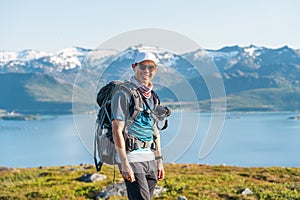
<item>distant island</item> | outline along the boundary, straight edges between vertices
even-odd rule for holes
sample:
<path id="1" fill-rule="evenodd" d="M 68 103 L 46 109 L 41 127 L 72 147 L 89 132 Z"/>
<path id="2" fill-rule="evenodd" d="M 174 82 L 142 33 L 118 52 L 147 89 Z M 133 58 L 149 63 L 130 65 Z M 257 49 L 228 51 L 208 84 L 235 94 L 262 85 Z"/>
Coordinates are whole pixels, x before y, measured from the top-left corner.
<path id="1" fill-rule="evenodd" d="M 40 118 L 40 116 L 38 115 L 34 115 L 24 114 L 13 112 L 7 112 L 4 110 L 0 110 L 0 120 L 15 120 L 20 121 L 27 120 L 25 121 L 32 120 L 39 120 Z"/>
<path id="2" fill-rule="evenodd" d="M 289 119 L 298 120 L 300 120 L 300 116 L 293 116 L 289 117 Z"/>

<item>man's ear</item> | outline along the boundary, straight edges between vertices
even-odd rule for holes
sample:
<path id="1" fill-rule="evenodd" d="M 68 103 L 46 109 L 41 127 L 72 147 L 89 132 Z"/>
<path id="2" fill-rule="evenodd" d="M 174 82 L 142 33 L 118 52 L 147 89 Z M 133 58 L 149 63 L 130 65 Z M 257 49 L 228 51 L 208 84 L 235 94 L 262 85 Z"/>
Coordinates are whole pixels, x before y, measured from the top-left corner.
<path id="1" fill-rule="evenodd" d="M 136 64 L 132 64 L 132 68 L 133 70 L 136 66 Z"/>

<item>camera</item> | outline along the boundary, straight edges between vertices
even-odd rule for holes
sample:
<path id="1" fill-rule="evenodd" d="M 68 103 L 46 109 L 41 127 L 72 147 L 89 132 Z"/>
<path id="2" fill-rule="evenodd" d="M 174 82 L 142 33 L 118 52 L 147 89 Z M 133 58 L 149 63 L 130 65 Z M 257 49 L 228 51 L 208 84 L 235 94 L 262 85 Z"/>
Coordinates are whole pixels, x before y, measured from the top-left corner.
<path id="1" fill-rule="evenodd" d="M 169 116 L 170 116 L 171 112 L 166 106 L 157 105 L 154 109 L 153 112 L 152 112 L 159 121 L 163 121 L 165 119 Z"/>

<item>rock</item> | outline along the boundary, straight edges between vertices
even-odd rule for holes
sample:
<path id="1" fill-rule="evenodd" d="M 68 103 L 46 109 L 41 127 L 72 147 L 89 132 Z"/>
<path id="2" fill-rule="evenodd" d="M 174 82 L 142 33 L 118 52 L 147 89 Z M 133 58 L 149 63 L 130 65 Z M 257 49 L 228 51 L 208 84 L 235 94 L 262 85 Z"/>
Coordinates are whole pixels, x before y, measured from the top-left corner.
<path id="1" fill-rule="evenodd" d="M 94 167 L 94 165 L 90 164 L 82 164 L 80 165 L 84 170 L 89 169 L 95 168 Z"/>
<path id="2" fill-rule="evenodd" d="M 16 172 L 20 172 L 18 169 L 14 168 L 4 167 L 0 167 L 0 172 L 3 171 L 7 171 Z"/>
<path id="3" fill-rule="evenodd" d="M 124 182 L 118 182 L 120 183 L 112 184 L 108 186 L 97 195 L 95 199 L 100 200 L 100 199 L 104 199 L 105 200 L 110 198 L 110 196 L 127 196 L 126 186 L 125 186 Z"/>
<path id="4" fill-rule="evenodd" d="M 240 193 L 243 195 L 251 195 L 254 193 L 248 188 L 247 188 Z"/>
<path id="5" fill-rule="evenodd" d="M 5 167 L 0 167 L 0 171 L 7 171 L 11 170 L 11 168 Z"/>
<path id="6" fill-rule="evenodd" d="M 98 194 L 95 198 L 95 199 L 99 200 L 101 199 L 106 200 L 110 198 L 110 196 L 119 196 L 126 197 L 127 195 L 126 187 L 124 182 L 123 181 L 115 184 L 112 184 L 108 186 Z M 159 197 L 166 189 L 160 186 L 156 186 L 154 192 L 154 197 Z"/>
<path id="7" fill-rule="evenodd" d="M 81 169 L 79 168 L 69 167 L 71 168 L 65 168 L 69 170 L 67 171 L 74 172 L 79 171 Z"/>
<path id="8" fill-rule="evenodd" d="M 157 186 L 156 184 L 154 191 L 154 197 L 159 197 L 162 193 L 166 191 L 166 189 L 160 186 Z"/>
<path id="9" fill-rule="evenodd" d="M 102 192 L 102 190 L 95 198 L 95 200 L 108 200 L 110 197 L 110 195 L 105 191 Z"/>
<path id="10" fill-rule="evenodd" d="M 12 168 L 12 172 L 17 173 L 18 173 L 20 172 L 21 171 L 15 168 Z"/>
<path id="11" fill-rule="evenodd" d="M 82 182 L 94 182 L 101 181 L 107 178 L 106 177 L 106 176 L 101 174 L 95 173 L 91 174 L 85 174 L 81 176 L 78 180 Z"/>
<path id="12" fill-rule="evenodd" d="M 39 174 L 38 177 L 43 177 L 50 176 L 54 175 L 50 172 L 43 172 Z"/>
<path id="13" fill-rule="evenodd" d="M 178 196 L 178 200 L 186 200 L 188 199 L 184 196 Z"/>

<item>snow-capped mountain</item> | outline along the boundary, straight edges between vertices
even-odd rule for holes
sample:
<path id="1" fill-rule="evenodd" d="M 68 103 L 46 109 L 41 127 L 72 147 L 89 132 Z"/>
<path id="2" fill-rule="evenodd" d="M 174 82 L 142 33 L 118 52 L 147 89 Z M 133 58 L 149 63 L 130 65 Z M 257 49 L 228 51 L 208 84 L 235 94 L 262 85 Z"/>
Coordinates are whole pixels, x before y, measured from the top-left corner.
<path id="1" fill-rule="evenodd" d="M 226 70 L 231 68 L 235 66 L 236 64 L 243 63 L 247 65 L 248 69 L 252 69 L 255 70 L 265 65 L 269 65 L 277 63 L 283 63 L 287 64 L 289 63 L 300 64 L 300 58 L 297 50 L 292 49 L 286 46 L 276 49 L 271 49 L 263 47 L 259 47 L 252 45 L 246 47 L 241 47 L 237 46 L 227 47 L 217 50 L 208 50 L 209 55 L 213 57 L 214 61 L 221 71 Z"/>
<path id="2" fill-rule="evenodd" d="M 162 70 L 166 70 L 171 67 L 176 71 L 185 75 L 186 72 L 190 72 L 189 79 L 194 75 L 193 66 L 186 61 L 191 59 L 195 62 L 202 62 L 213 61 L 221 72 L 229 72 L 234 70 L 249 71 L 255 71 L 264 66 L 275 64 L 291 64 L 300 65 L 300 50 L 295 50 L 286 46 L 278 49 L 271 49 L 263 47 L 259 47 L 252 45 L 245 47 L 234 46 L 226 47 L 216 50 L 210 50 L 200 49 L 193 52 L 178 55 L 168 52 L 157 47 L 149 47 L 142 45 L 139 45 L 130 47 L 122 52 L 114 50 L 85 49 L 77 47 L 67 48 L 55 53 L 41 52 L 33 50 L 24 50 L 19 52 L 7 51 L 0 51 L 0 73 L 18 72 L 23 73 L 41 72 L 48 73 L 64 73 L 68 71 L 77 70 L 81 67 L 83 63 L 88 62 L 93 67 L 112 63 L 112 67 L 119 63 L 121 67 L 126 65 L 127 68 L 134 59 L 137 52 L 146 51 L 152 51 L 159 59 Z"/>
<path id="3" fill-rule="evenodd" d="M 102 74 L 101 78 L 103 82 L 107 82 L 111 80 L 119 79 L 123 80 L 128 79 L 133 75 L 131 66 L 134 62 L 135 57 L 139 52 L 150 51 L 159 59 L 159 70 L 157 75 L 154 81 L 159 83 L 163 85 L 170 85 L 176 83 L 180 78 L 180 76 L 184 76 L 186 79 L 190 79 L 195 78 L 200 76 L 194 67 L 186 60 L 182 56 L 174 54 L 156 47 L 152 47 L 140 45 L 130 47 L 123 51 L 115 55 L 111 61 Z"/>
<path id="4" fill-rule="evenodd" d="M 4 51 L 0 51 L 0 72 L 4 73 L 13 72 L 20 72 L 24 73 L 37 71 L 38 72 L 61 72 L 64 70 L 68 70 L 76 68 L 81 66 L 81 63 L 84 58 L 91 50 L 80 48 L 75 47 L 73 48 L 62 49 L 64 50 L 54 53 L 40 52 L 33 50 L 25 50 L 18 52 Z"/>
<path id="5" fill-rule="evenodd" d="M 7 92 L 16 91 L 19 93 L 28 95 L 28 99 L 34 99 L 38 101 L 52 101 L 59 102 L 71 101 L 72 88 L 73 86 L 79 87 L 85 90 L 99 84 L 103 84 L 111 80 L 118 79 L 128 79 L 132 74 L 131 66 L 137 53 L 143 51 L 151 51 L 158 57 L 160 61 L 158 74 L 153 81 L 159 85 L 167 88 L 180 86 L 186 80 L 196 92 L 197 98 L 201 100 L 209 98 L 209 94 L 203 76 L 192 64 L 197 63 L 201 66 L 206 63 L 214 63 L 220 73 L 220 77 L 223 81 L 228 95 L 231 94 L 255 89 L 270 88 L 289 88 L 300 87 L 300 50 L 293 49 L 286 46 L 277 49 L 273 49 L 251 45 L 246 47 L 232 46 L 224 47 L 218 50 L 202 49 L 178 55 L 156 47 L 152 47 L 141 45 L 129 47 L 122 52 L 111 49 L 86 49 L 78 47 L 67 48 L 57 52 L 41 52 L 34 50 L 25 50 L 17 52 L 9 51 L 0 51 L 0 83 Z M 15 101 L 15 96 L 8 93 L 6 97 L 10 96 L 14 99 L 7 98 L 5 101 L 8 106 L 10 101 Z M 12 88 L 6 90 L 7 87 L 15 87 L 22 88 L 17 90 Z M 0 101 L 0 110 L 3 103 L 3 97 Z M 168 101 L 174 97 L 167 96 Z M 70 100 L 65 100 L 68 99 L 65 94 L 69 95 Z M 74 86 L 74 79 L 76 78 L 76 82 Z M 45 99 L 43 96 L 48 95 Z M 9 79 L 13 79 L 12 83 Z M 164 95 L 168 92 L 164 91 Z"/>

